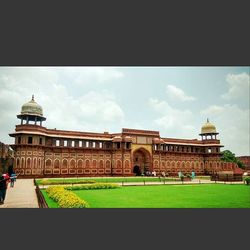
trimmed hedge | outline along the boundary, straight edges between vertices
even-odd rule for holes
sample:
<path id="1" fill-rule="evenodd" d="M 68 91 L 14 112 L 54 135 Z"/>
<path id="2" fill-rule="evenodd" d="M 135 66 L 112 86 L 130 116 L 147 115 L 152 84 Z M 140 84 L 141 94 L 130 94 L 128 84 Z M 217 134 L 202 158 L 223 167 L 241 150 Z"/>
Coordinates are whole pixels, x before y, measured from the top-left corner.
<path id="1" fill-rule="evenodd" d="M 75 194 L 74 193 L 64 189 L 64 187 L 60 186 L 51 186 L 46 189 L 48 196 L 56 202 L 57 202 L 60 208 L 84 208 L 89 207 L 88 203 L 80 198 Z"/>
<path id="2" fill-rule="evenodd" d="M 86 190 L 103 189 L 112 189 L 121 187 L 117 184 L 111 183 L 96 183 L 94 184 L 87 185 L 82 185 L 68 186 L 64 188 L 67 190 Z"/>
<path id="3" fill-rule="evenodd" d="M 246 184 L 246 185 L 250 185 L 250 177 L 246 177 L 245 176 L 244 181 Z"/>
<path id="4" fill-rule="evenodd" d="M 59 185 L 64 184 L 92 184 L 97 182 L 94 180 L 81 180 L 73 179 L 75 180 L 70 179 L 72 180 L 62 179 L 61 180 L 55 179 L 57 180 L 49 179 L 42 179 L 39 183 L 39 185 L 56 185 L 61 184 Z"/>

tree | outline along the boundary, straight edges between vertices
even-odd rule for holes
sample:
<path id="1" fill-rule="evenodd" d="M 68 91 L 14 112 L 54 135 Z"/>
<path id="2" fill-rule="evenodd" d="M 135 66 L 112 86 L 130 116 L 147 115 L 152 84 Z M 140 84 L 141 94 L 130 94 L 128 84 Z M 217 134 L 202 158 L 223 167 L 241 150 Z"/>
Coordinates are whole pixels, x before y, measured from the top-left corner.
<path id="1" fill-rule="evenodd" d="M 239 167 L 243 169 L 245 169 L 245 167 L 243 163 L 237 158 L 236 159 L 234 152 L 233 154 L 230 150 L 226 150 L 222 152 L 223 154 L 221 158 L 222 161 L 228 162 L 232 162 L 237 164 L 238 166 Z"/>

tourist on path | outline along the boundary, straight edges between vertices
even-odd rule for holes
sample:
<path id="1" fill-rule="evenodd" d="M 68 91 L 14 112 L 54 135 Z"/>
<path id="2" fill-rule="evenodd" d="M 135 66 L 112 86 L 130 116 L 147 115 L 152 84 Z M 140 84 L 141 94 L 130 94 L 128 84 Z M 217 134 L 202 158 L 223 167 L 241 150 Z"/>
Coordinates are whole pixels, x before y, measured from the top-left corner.
<path id="1" fill-rule="evenodd" d="M 5 174 L 6 175 L 2 175 L 0 179 L 0 205 L 4 204 L 4 202 L 6 195 L 6 191 L 8 186 L 9 176 Z"/>
<path id="2" fill-rule="evenodd" d="M 16 180 L 17 176 L 15 172 L 13 172 L 10 177 L 10 187 L 14 187 L 14 184 Z"/>

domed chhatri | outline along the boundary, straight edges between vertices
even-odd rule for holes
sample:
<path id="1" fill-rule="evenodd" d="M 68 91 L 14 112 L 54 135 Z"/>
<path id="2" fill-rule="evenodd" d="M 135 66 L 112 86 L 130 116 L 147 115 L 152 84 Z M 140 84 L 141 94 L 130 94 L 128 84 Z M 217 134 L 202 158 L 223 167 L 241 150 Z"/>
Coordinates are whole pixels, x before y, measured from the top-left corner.
<path id="1" fill-rule="evenodd" d="M 214 126 L 213 124 L 209 122 L 208 118 L 207 117 L 207 122 L 202 126 L 201 130 L 201 134 L 206 134 L 210 133 L 209 134 L 213 133 L 217 133 L 216 130 L 215 124 Z"/>
<path id="2" fill-rule="evenodd" d="M 207 140 L 209 138 L 206 136 L 210 136 L 210 139 L 216 139 L 216 135 L 220 133 L 217 133 L 215 125 L 214 126 L 211 122 L 210 124 L 208 117 L 207 119 L 207 122 L 202 126 L 200 135 L 202 136 L 202 141 L 204 138 L 204 136 Z"/>
<path id="3" fill-rule="evenodd" d="M 21 114 L 23 115 L 27 114 L 25 115 L 30 115 L 43 116 L 43 110 L 41 106 L 35 102 L 34 97 L 34 95 L 32 95 L 32 97 L 31 101 L 28 101 L 30 102 L 24 104 L 21 109 Z"/>
<path id="4" fill-rule="evenodd" d="M 21 114 L 17 115 L 17 118 L 21 119 L 21 125 L 22 125 L 24 120 L 26 120 L 26 124 L 29 124 L 30 121 L 33 121 L 35 126 L 36 124 L 37 126 L 37 122 L 40 121 L 40 126 L 42 126 L 42 121 L 45 121 L 46 119 L 47 118 L 43 117 L 43 110 L 41 106 L 35 102 L 34 97 L 34 95 L 32 95 L 32 99 L 28 102 L 23 105 L 22 106 L 21 110 Z"/>

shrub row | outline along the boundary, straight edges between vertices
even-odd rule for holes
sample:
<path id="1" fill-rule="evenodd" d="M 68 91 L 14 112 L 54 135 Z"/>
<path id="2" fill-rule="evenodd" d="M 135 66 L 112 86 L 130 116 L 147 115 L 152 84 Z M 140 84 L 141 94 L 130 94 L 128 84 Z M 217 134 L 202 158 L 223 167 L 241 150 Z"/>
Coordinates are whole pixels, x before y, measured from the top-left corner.
<path id="1" fill-rule="evenodd" d="M 50 185 L 67 184 L 89 184 L 96 183 L 96 181 L 94 180 L 81 180 L 73 179 L 75 180 L 70 179 L 72 180 L 63 179 L 59 180 L 47 179 L 43 179 L 40 181 L 40 185 Z"/>
<path id="2" fill-rule="evenodd" d="M 81 199 L 75 194 L 74 193 L 64 189 L 64 187 L 60 186 L 51 186 L 46 189 L 48 196 L 56 202 L 58 203 L 59 207 L 64 208 L 82 208 L 89 207 L 88 203 L 85 201 Z"/>
<path id="3" fill-rule="evenodd" d="M 246 185 L 250 185 L 250 177 L 245 177 L 244 179 L 244 183 L 246 183 Z"/>
<path id="4" fill-rule="evenodd" d="M 96 184 L 92 184 L 88 185 L 90 184 L 81 185 L 69 186 L 65 187 L 66 190 L 85 190 L 102 189 L 112 189 L 121 187 L 117 184 L 111 183 L 94 183 Z"/>

